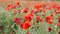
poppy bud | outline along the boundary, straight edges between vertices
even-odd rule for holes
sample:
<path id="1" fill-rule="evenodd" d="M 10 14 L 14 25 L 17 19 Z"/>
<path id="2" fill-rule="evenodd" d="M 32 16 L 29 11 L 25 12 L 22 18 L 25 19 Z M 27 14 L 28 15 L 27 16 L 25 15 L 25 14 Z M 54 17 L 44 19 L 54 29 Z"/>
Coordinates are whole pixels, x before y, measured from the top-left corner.
<path id="1" fill-rule="evenodd" d="M 48 32 L 51 32 L 52 28 L 50 27 L 48 27 Z"/>

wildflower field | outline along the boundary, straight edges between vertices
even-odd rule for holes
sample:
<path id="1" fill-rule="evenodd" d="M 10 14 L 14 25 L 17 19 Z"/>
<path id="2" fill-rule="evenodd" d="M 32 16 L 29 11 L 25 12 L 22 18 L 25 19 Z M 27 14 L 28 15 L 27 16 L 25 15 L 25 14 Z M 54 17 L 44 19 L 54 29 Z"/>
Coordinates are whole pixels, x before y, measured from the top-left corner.
<path id="1" fill-rule="evenodd" d="M 60 34 L 60 2 L 58 1 L 51 1 L 53 0 L 49 1 L 26 1 L 20 0 L 22 1 L 14 0 L 6 0 L 8 1 L 4 0 L 0 0 L 0 34 Z"/>

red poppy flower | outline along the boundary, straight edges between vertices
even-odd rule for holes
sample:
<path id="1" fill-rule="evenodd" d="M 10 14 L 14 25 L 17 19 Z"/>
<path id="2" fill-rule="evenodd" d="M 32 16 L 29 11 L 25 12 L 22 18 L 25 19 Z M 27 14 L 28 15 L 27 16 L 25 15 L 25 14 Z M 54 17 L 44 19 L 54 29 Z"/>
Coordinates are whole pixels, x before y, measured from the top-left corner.
<path id="1" fill-rule="evenodd" d="M 15 11 L 14 9 L 14 15 L 18 14 L 17 13 L 16 9 Z"/>
<path id="2" fill-rule="evenodd" d="M 32 13 L 31 13 L 28 14 L 32 19 L 34 14 Z"/>
<path id="3" fill-rule="evenodd" d="M 54 22 L 51 20 L 46 23 L 51 24 Z"/>
<path id="4" fill-rule="evenodd" d="M 25 22 L 20 24 L 20 27 L 26 30 L 31 26 L 31 25 L 30 21 L 25 21 Z"/>
<path id="5" fill-rule="evenodd" d="M 50 27 L 48 27 L 48 32 L 51 32 L 52 28 Z"/>
<path id="6" fill-rule="evenodd" d="M 46 16 L 46 21 L 48 24 L 52 24 L 53 22 L 52 17 L 48 16 Z"/>
<path id="7" fill-rule="evenodd" d="M 28 8 L 26 8 L 22 11 L 25 13 L 29 12 L 28 11 Z"/>
<path id="8" fill-rule="evenodd" d="M 60 9 L 60 6 L 57 6 L 57 9 Z"/>
<path id="9" fill-rule="evenodd" d="M 53 20 L 54 19 L 54 15 L 52 14 L 50 14 L 51 19 Z"/>
<path id="10" fill-rule="evenodd" d="M 46 22 L 50 21 L 51 19 L 51 17 L 50 16 L 46 16 Z"/>
<path id="11" fill-rule="evenodd" d="M 40 9 L 40 5 L 39 4 L 35 4 L 34 7 L 35 9 L 39 10 Z"/>
<path id="12" fill-rule="evenodd" d="M 29 14 L 24 16 L 25 21 L 26 20 L 30 20 L 29 21 L 33 18 L 33 14 L 31 13 Z"/>
<path id="13" fill-rule="evenodd" d="M 46 3 L 42 3 L 41 2 L 40 7 L 44 7 L 45 8 L 47 4 Z"/>
<path id="14" fill-rule="evenodd" d="M 16 9 L 16 5 L 14 5 L 10 8 L 15 9 Z"/>
<path id="15" fill-rule="evenodd" d="M 45 9 L 47 10 L 51 10 L 51 7 L 50 6 Z"/>
<path id="16" fill-rule="evenodd" d="M 43 22 L 43 19 L 38 16 L 36 16 L 36 20 L 42 22 Z"/>
<path id="17" fill-rule="evenodd" d="M 50 14 L 51 17 L 53 17 L 53 14 Z"/>
<path id="18" fill-rule="evenodd" d="M 36 20 L 39 21 L 40 19 L 40 17 L 38 16 L 36 16 Z"/>
<path id="19" fill-rule="evenodd" d="M 60 23 L 60 15 L 58 18 L 58 22 Z"/>
<path id="20" fill-rule="evenodd" d="M 19 18 L 14 18 L 13 20 L 16 24 L 20 24 L 20 20 L 22 19 Z"/>
<path id="21" fill-rule="evenodd" d="M 6 10 L 10 10 L 11 9 L 13 5 L 12 4 L 8 4 L 10 5 L 7 5 Z"/>
<path id="22" fill-rule="evenodd" d="M 23 28 L 24 23 L 23 21 L 20 25 L 21 28 Z"/>
<path id="23" fill-rule="evenodd" d="M 60 12 L 58 11 L 60 10 L 56 9 L 54 10 L 55 14 L 58 14 Z"/>
<path id="24" fill-rule="evenodd" d="M 34 13 L 34 10 L 31 10 L 30 13 Z"/>
<path id="25" fill-rule="evenodd" d="M 57 3 L 52 3 L 52 8 L 55 8 L 59 5 Z"/>
<path id="26" fill-rule="evenodd" d="M 57 23 L 57 27 L 60 27 L 60 23 Z"/>
<path id="27" fill-rule="evenodd" d="M 16 2 L 16 6 L 19 6 L 20 4 L 20 2 Z"/>

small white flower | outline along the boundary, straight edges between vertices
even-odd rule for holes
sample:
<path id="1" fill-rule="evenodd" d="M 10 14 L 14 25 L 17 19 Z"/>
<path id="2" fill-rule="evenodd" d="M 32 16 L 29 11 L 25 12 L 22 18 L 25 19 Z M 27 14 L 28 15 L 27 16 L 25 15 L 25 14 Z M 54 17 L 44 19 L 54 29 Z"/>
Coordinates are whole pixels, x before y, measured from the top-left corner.
<path id="1" fill-rule="evenodd" d="M 55 25 L 55 28 L 57 28 L 57 25 Z"/>

